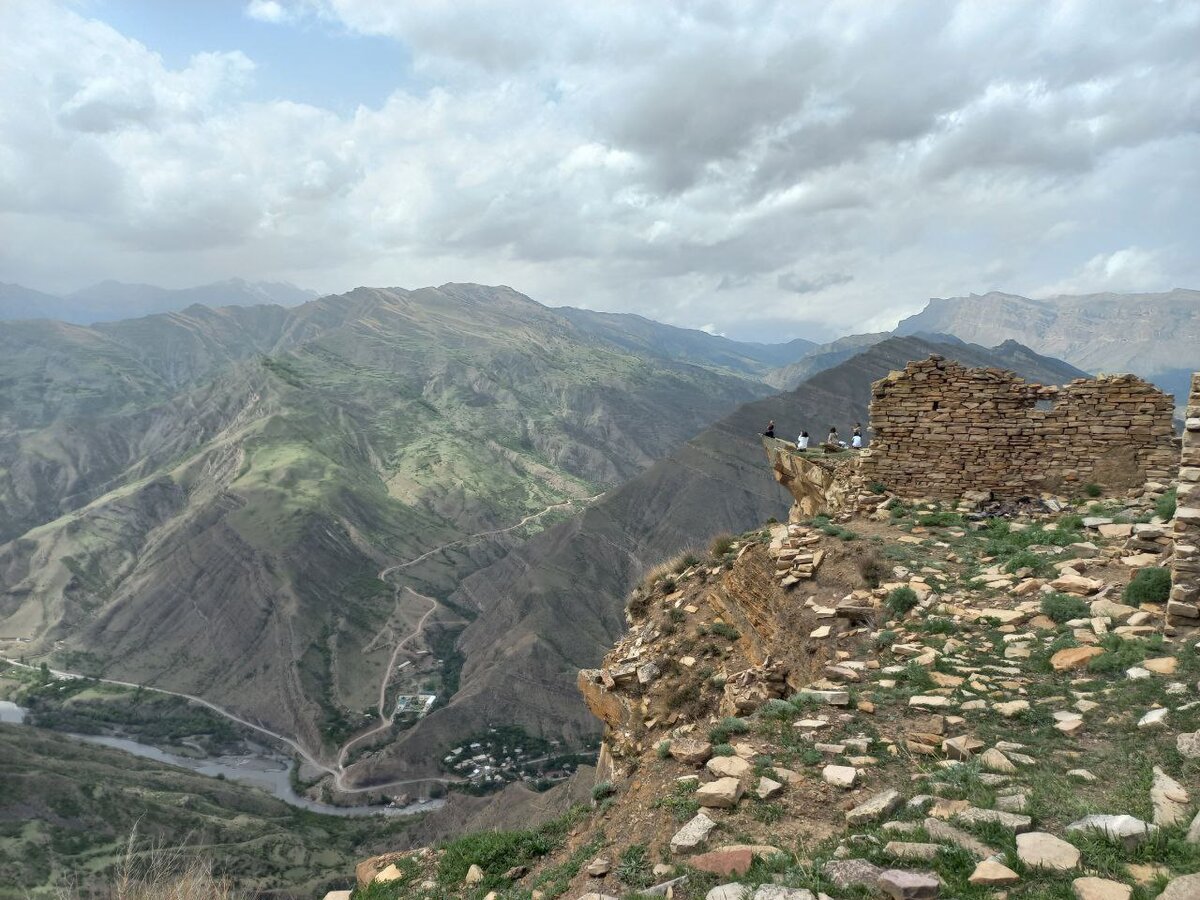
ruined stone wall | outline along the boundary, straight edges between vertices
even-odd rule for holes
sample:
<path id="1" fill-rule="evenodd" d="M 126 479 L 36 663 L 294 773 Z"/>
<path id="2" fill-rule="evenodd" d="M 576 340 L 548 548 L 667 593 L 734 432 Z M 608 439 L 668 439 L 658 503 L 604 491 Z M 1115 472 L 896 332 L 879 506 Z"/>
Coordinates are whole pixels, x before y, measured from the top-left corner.
<path id="1" fill-rule="evenodd" d="M 1190 396 L 1186 410 L 1174 529 L 1174 550 L 1172 566 L 1172 590 L 1167 612 L 1171 624 L 1200 626 L 1200 373 L 1196 373 L 1192 379 Z"/>
<path id="2" fill-rule="evenodd" d="M 1135 489 L 1139 493 L 1148 481 L 1168 482 L 1178 464 L 1172 424 L 1173 400 L 1150 384 L 1130 374 L 1077 380 L 1061 388 L 1027 383 L 1010 371 L 993 368 L 969 368 L 933 355 L 875 382 L 871 407 L 872 446 L 862 461 L 862 476 L 902 495 L 955 498 L 969 491 L 990 491 L 1002 499 L 1048 492 L 1072 494 L 1088 483 L 1096 483 L 1110 491 Z"/>

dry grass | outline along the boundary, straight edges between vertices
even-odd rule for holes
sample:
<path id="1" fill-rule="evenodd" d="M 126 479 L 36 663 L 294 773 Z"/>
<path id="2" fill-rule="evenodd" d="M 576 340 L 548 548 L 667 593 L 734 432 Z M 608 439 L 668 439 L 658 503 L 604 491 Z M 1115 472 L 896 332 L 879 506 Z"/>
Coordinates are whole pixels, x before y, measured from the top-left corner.
<path id="1" fill-rule="evenodd" d="M 59 888 L 56 900 L 172 900 L 238 900 L 245 895 L 236 893 L 229 878 L 213 874 L 211 861 L 184 847 L 168 848 L 154 845 L 138 850 L 137 831 L 135 827 L 127 840 L 123 860 L 106 888 L 84 890 L 74 886 Z"/>

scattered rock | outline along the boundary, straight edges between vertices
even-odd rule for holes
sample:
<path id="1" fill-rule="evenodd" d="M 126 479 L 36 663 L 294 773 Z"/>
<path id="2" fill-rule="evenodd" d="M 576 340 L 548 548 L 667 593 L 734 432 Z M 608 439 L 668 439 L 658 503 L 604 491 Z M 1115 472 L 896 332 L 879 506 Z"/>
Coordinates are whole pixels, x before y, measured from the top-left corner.
<path id="1" fill-rule="evenodd" d="M 476 864 L 471 864 L 464 878 L 464 883 L 468 885 L 473 885 L 481 883 L 485 877 L 483 870 Z M 590 875 L 591 866 L 589 866 L 589 873 Z"/>
<path id="2" fill-rule="evenodd" d="M 668 751 L 671 757 L 682 763 L 695 766 L 702 766 L 711 756 L 711 745 L 708 741 L 686 738 L 671 739 Z"/>
<path id="3" fill-rule="evenodd" d="M 1029 832 L 1017 835 L 1017 853 L 1021 861 L 1032 868 L 1065 871 L 1073 869 L 1079 865 L 1080 851 L 1072 845 L 1051 834 L 1043 832 Z"/>
<path id="4" fill-rule="evenodd" d="M 1089 661 L 1095 657 L 1102 656 L 1105 652 L 1102 648 L 1094 646 L 1086 646 L 1060 650 L 1051 657 L 1050 662 L 1053 669 L 1058 672 L 1075 670 L 1086 666 Z"/>
<path id="5" fill-rule="evenodd" d="M 779 794 L 783 789 L 783 784 L 764 776 L 760 778 L 755 791 L 759 799 L 767 800 Z"/>
<path id="6" fill-rule="evenodd" d="M 846 813 L 846 821 L 851 825 L 858 825 L 876 821 L 891 813 L 899 806 L 902 801 L 901 795 L 895 790 L 888 790 L 873 796 L 863 803 Z"/>
<path id="7" fill-rule="evenodd" d="M 740 779 L 731 777 L 724 777 L 702 786 L 694 793 L 699 806 L 711 808 L 731 808 L 737 805 L 743 791 L 743 786 Z"/>
<path id="8" fill-rule="evenodd" d="M 880 890 L 895 900 L 931 900 L 938 897 L 940 886 L 939 880 L 934 873 L 921 873 L 895 869 L 881 871 L 876 884 Z"/>
<path id="9" fill-rule="evenodd" d="M 826 765 L 822 771 L 822 776 L 825 782 L 835 786 L 847 789 L 852 787 L 856 783 L 858 774 L 856 769 L 852 767 L 835 765 Z"/>
<path id="10" fill-rule="evenodd" d="M 988 771 L 1003 774 L 1015 774 L 1017 770 L 1015 765 L 1000 751 L 994 748 L 990 748 L 979 756 L 979 760 L 982 767 Z"/>
<path id="11" fill-rule="evenodd" d="M 1180 755 L 1189 759 L 1200 759 L 1200 731 L 1188 733 L 1180 733 L 1176 739 L 1176 746 Z"/>
<path id="12" fill-rule="evenodd" d="M 822 869 L 823 876 L 839 888 L 851 888 L 859 886 L 875 887 L 882 870 L 877 866 L 864 859 L 846 859 L 842 860 L 832 860 L 826 863 Z"/>
<path id="13" fill-rule="evenodd" d="M 1032 826 L 1032 820 L 1029 816 L 996 810 L 991 810 L 969 807 L 956 813 L 954 818 L 967 824 L 993 823 L 1017 834 L 1028 831 Z"/>
<path id="14" fill-rule="evenodd" d="M 971 835 L 940 820 L 933 818 L 926 818 L 924 822 L 924 828 L 929 837 L 936 841 L 951 843 L 967 851 L 979 859 L 984 859 L 996 853 L 994 849 L 989 847 Z"/>
<path id="15" fill-rule="evenodd" d="M 611 861 L 603 857 L 598 857 L 586 866 L 586 872 L 589 876 L 599 878 L 606 876 L 611 870 Z"/>
<path id="16" fill-rule="evenodd" d="M 885 845 L 884 852 L 896 859 L 911 861 L 930 861 L 936 858 L 941 848 L 938 844 L 926 843 L 891 841 Z"/>
<path id="17" fill-rule="evenodd" d="M 1190 810 L 1190 799 L 1187 790 L 1178 782 L 1165 773 L 1161 768 L 1156 766 L 1153 770 L 1153 782 L 1150 793 L 1154 814 L 1154 824 L 1168 827 L 1186 822 Z"/>
<path id="18" fill-rule="evenodd" d="M 1088 876 L 1074 879 L 1072 885 L 1075 897 L 1079 900 L 1128 900 L 1132 892 L 1132 888 L 1119 882 L 1101 878 Z"/>
<path id="19" fill-rule="evenodd" d="M 1092 830 L 1101 833 L 1109 840 L 1120 844 L 1128 852 L 1133 851 L 1151 834 L 1157 831 L 1157 826 L 1149 824 L 1130 815 L 1112 815 L 1092 814 L 1070 824 L 1066 828 L 1067 832 Z"/>
<path id="20" fill-rule="evenodd" d="M 1157 900 L 1194 900 L 1200 896 L 1200 874 L 1190 874 L 1175 878 L 1169 882 Z"/>
<path id="21" fill-rule="evenodd" d="M 752 767 L 748 761 L 737 756 L 719 756 L 708 759 L 705 767 L 713 774 L 719 777 L 741 778 L 751 771 Z"/>
<path id="22" fill-rule="evenodd" d="M 1151 710 L 1144 714 L 1137 724 L 1138 729 L 1146 729 L 1164 726 L 1169 710 L 1166 708 L 1157 708 Z"/>
<path id="23" fill-rule="evenodd" d="M 694 817 L 677 831 L 670 841 L 670 848 L 673 853 L 681 853 L 693 851 L 704 845 L 716 823 L 703 812 L 698 812 Z"/>
<path id="24" fill-rule="evenodd" d="M 688 864 L 698 870 L 721 876 L 741 875 L 748 871 L 754 861 L 754 853 L 749 849 L 743 848 L 735 849 L 720 849 L 688 858 Z"/>
<path id="25" fill-rule="evenodd" d="M 705 896 L 705 900 L 744 900 L 749 893 L 749 889 L 737 883 L 729 883 L 712 888 Z"/>
<path id="26" fill-rule="evenodd" d="M 986 859 L 978 864 L 968 880 L 971 884 L 995 887 L 1007 886 L 1018 883 L 1020 879 L 1019 875 L 995 859 Z"/>

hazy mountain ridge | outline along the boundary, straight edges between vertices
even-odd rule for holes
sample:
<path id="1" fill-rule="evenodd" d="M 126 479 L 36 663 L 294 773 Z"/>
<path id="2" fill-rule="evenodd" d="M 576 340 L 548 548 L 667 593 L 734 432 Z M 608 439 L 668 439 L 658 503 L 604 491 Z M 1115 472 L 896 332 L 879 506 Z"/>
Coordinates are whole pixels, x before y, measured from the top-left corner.
<path id="1" fill-rule="evenodd" d="M 198 304 L 214 307 L 272 305 L 293 307 L 318 297 L 319 293 L 284 282 L 251 282 L 238 278 L 190 288 L 170 289 L 147 284 L 132 284 L 109 280 L 63 295 L 55 295 L 14 284 L 0 284 L 0 320 L 53 319 L 78 324 L 90 324 L 179 311 Z"/>
<path id="2" fill-rule="evenodd" d="M 1001 292 L 931 300 L 923 311 L 900 322 L 895 333 L 938 332 L 950 334 L 971 342 L 989 345 L 1010 339 L 1094 373 L 1133 372 L 1154 381 L 1179 399 L 1186 396 L 1187 375 L 1200 366 L 1200 290 L 1177 289 L 1161 293 L 1062 295 L 1038 300 Z"/>

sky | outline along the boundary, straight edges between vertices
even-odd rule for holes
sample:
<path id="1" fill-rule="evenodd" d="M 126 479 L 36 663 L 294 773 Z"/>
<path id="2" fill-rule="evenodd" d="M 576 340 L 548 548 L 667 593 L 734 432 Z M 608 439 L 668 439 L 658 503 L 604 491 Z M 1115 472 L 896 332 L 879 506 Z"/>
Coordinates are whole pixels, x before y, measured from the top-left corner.
<path id="1" fill-rule="evenodd" d="M 362 285 L 415 287 L 457 280 L 509 285 L 544 303 L 626 312 L 744 339 L 776 341 L 887 329 L 932 298 L 1000 290 L 1031 296 L 1200 286 L 1200 0 L 907 2 L 771 0 L 404 0 L 0 0 L 0 280 L 61 294 L 107 278 L 182 287 L 231 278 L 285 280 L 329 294 Z"/>

